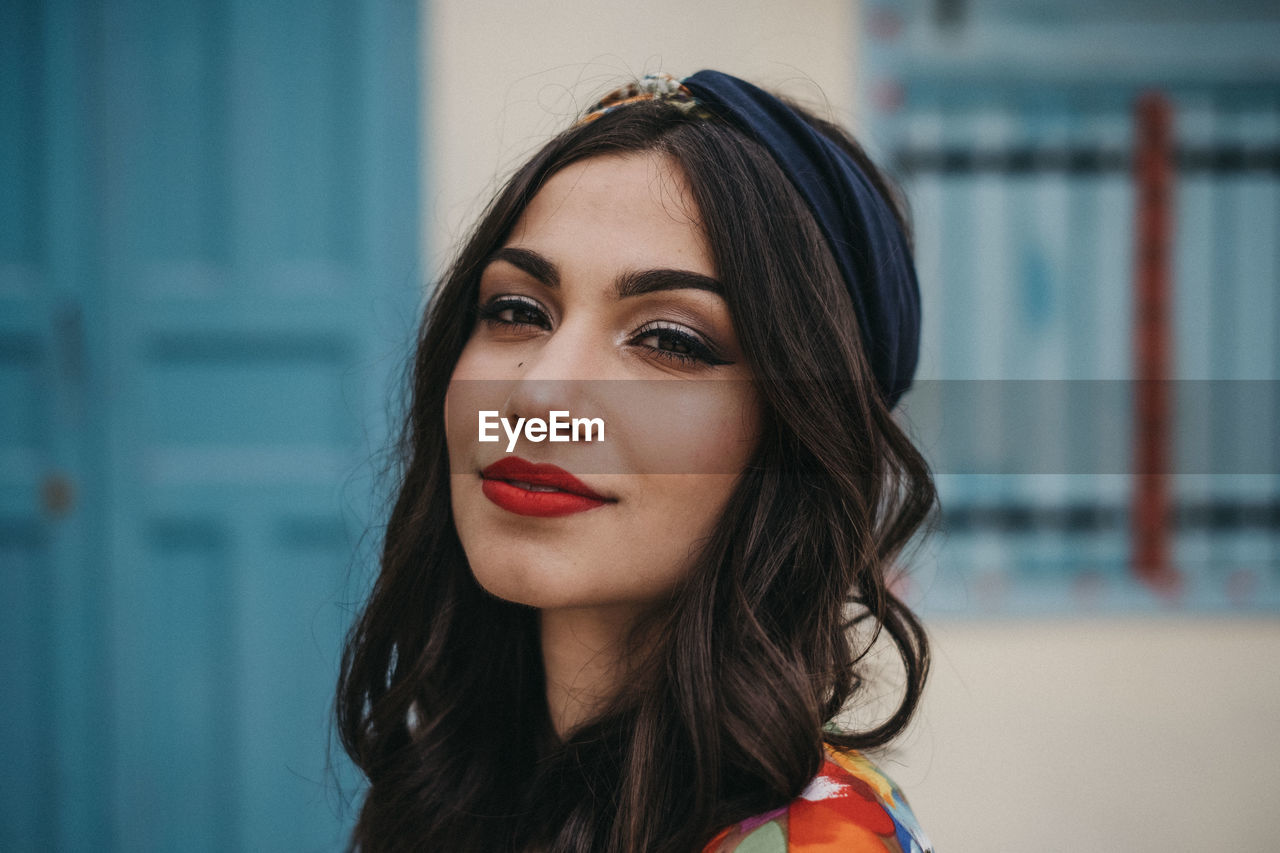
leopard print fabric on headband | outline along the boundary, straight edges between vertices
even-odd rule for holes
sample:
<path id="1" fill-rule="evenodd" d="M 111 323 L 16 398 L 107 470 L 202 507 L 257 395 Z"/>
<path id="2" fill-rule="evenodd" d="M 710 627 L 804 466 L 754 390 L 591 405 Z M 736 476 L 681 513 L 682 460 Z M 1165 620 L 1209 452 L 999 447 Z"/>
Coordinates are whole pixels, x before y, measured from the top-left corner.
<path id="1" fill-rule="evenodd" d="M 678 107 L 687 112 L 694 112 L 703 117 L 709 117 L 710 113 L 703 109 L 691 93 L 677 78 L 665 73 L 646 74 L 640 79 L 611 91 L 588 109 L 577 124 L 582 125 L 590 122 L 619 107 L 636 102 L 650 100 L 662 100 Z"/>

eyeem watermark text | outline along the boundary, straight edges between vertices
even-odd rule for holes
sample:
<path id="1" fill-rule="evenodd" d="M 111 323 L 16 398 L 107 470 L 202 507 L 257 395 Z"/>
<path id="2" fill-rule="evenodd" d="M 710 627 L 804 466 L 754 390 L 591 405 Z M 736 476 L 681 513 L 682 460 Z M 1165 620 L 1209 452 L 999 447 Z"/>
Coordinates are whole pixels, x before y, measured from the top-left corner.
<path id="1" fill-rule="evenodd" d="M 500 417 L 498 410 L 479 410 L 479 442 L 496 442 L 501 440 L 497 432 L 499 425 L 508 438 L 506 452 L 513 452 L 522 431 L 525 437 L 532 442 L 547 440 L 553 442 L 604 441 L 604 423 L 602 418 L 570 418 L 568 410 L 553 410 L 549 412 L 550 419 L 532 418 L 517 418 L 513 427 L 508 418 Z"/>

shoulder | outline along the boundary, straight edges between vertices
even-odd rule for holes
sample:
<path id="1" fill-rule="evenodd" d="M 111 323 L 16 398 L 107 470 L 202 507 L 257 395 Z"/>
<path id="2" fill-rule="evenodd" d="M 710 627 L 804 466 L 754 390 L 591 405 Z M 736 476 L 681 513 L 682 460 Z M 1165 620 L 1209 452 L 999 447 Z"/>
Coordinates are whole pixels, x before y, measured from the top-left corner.
<path id="1" fill-rule="evenodd" d="M 828 747 L 822 768 L 800 797 L 782 809 L 744 821 L 724 831 L 704 849 L 705 853 L 886 853 L 932 853 L 932 848 L 900 790 L 873 762 L 859 752 Z"/>
<path id="2" fill-rule="evenodd" d="M 827 849 L 862 850 L 856 846 L 799 846 L 797 832 L 809 826 L 818 835 L 825 837 L 833 826 L 849 824 L 875 836 L 867 850 L 901 850 L 905 853 L 932 853 L 932 847 L 900 789 L 884 772 L 862 753 L 854 750 L 839 750 L 828 747 L 823 769 L 800 798 L 792 804 L 792 849 L 819 852 Z"/>

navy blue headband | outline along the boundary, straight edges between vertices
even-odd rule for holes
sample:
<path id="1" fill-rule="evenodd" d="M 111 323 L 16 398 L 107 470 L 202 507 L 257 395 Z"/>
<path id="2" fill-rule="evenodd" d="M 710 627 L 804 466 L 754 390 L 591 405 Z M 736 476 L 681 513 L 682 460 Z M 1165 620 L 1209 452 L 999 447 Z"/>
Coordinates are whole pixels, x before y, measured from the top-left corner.
<path id="1" fill-rule="evenodd" d="M 862 339 L 874 374 L 890 409 L 911 385 L 918 358 L 921 317 L 918 282 L 908 242 L 891 208 L 850 155 L 807 123 L 778 98 L 742 80 L 720 72 L 703 70 L 681 81 L 702 107 L 731 123 L 764 145 L 807 203 L 829 245 L 854 304 Z"/>

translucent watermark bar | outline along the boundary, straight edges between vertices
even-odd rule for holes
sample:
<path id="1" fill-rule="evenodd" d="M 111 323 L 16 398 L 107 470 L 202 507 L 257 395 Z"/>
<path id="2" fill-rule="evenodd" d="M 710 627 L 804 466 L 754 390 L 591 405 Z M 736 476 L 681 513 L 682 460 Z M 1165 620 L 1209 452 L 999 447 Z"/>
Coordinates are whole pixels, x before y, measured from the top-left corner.
<path id="1" fill-rule="evenodd" d="M 1154 456 L 1137 452 L 1152 426 L 1135 422 L 1135 399 L 1145 382 L 1118 380 L 945 380 L 917 380 L 892 414 L 938 474 L 998 475 L 1039 474 L 1102 475 L 1280 475 L 1280 380 L 1171 380 L 1158 383 L 1168 402 L 1168 422 L 1158 424 L 1164 450 Z M 548 418 L 552 411 L 603 421 L 605 440 L 589 442 L 515 441 L 510 452 L 536 462 L 548 462 L 583 473 L 738 474 L 752 457 L 786 464 L 787 454 L 767 444 L 778 443 L 776 399 L 806 428 L 803 440 L 818 449 L 823 441 L 845 448 L 868 428 L 858 410 L 875 388 L 857 388 L 846 380 L 732 380 L 675 378 L 668 380 L 527 380 L 454 380 L 443 414 L 453 459 L 485 464 L 508 452 L 508 442 L 479 442 L 480 411 L 496 412 L 502 418 Z"/>

